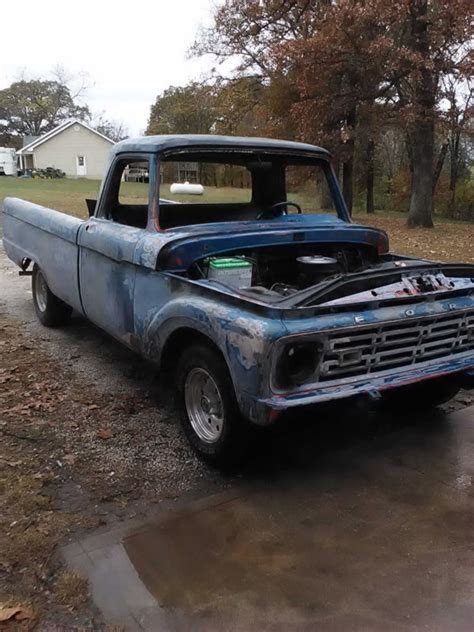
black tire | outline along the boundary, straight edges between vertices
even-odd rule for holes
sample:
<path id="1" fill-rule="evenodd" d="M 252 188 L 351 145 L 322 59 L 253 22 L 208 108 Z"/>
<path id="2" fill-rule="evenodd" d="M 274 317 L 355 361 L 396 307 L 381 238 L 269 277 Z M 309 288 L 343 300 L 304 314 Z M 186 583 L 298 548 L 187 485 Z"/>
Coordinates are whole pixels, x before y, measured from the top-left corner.
<path id="1" fill-rule="evenodd" d="M 197 455 L 210 464 L 223 469 L 231 469 L 240 463 L 249 452 L 252 441 L 253 434 L 250 422 L 242 417 L 238 406 L 232 381 L 226 364 L 221 354 L 204 343 L 200 343 L 187 348 L 179 358 L 176 370 L 177 401 L 182 427 L 186 436 Z M 219 428 L 220 436 L 212 441 L 205 441 L 196 430 L 191 419 L 186 401 L 186 393 L 190 389 L 188 378 L 197 370 L 205 371 L 211 378 L 218 390 L 222 404 L 222 422 Z"/>
<path id="2" fill-rule="evenodd" d="M 39 267 L 35 264 L 33 268 L 32 279 L 32 285 L 33 301 L 36 314 L 40 322 L 47 327 L 58 327 L 67 323 L 71 316 L 72 308 L 52 293 Z"/>
<path id="3" fill-rule="evenodd" d="M 421 412 L 428 411 L 449 401 L 460 391 L 460 382 L 452 378 L 435 378 L 433 379 L 424 381 L 417 384 L 402 387 L 388 393 L 383 397 L 382 402 L 383 408 L 387 410 L 396 412 L 405 411 Z"/>
<path id="4" fill-rule="evenodd" d="M 463 373 L 458 376 L 457 380 L 461 387 L 467 390 L 474 390 L 474 374 Z"/>

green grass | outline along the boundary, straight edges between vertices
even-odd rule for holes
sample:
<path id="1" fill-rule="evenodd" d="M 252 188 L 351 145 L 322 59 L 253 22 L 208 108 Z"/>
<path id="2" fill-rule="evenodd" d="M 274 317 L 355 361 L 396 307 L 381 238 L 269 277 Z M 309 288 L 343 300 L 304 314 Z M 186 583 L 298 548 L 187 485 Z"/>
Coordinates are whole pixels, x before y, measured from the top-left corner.
<path id="1" fill-rule="evenodd" d="M 227 187 L 222 187 L 218 188 L 209 186 L 205 186 L 203 195 L 198 196 L 194 195 L 170 194 L 170 184 L 162 184 L 160 187 L 160 197 L 180 202 L 195 203 L 203 203 L 207 202 L 214 203 L 243 203 L 251 201 L 251 193 L 250 189 L 243 189 Z"/>
<path id="2" fill-rule="evenodd" d="M 60 211 L 80 217 L 87 217 L 86 198 L 97 198 L 100 186 L 100 181 L 85 179 L 28 179 L 4 177 L 0 177 L 0 199 L 7 196 L 19 197 Z M 170 194 L 170 184 L 164 184 L 159 187 L 161 197 L 181 202 L 192 203 L 230 203 L 249 202 L 251 198 L 251 193 L 250 189 L 205 187 L 203 196 Z M 132 203 L 147 203 L 148 185 L 143 183 L 122 182 L 120 192 L 122 201 Z M 304 211 L 309 212 L 314 209 L 314 202 L 308 194 L 302 193 L 293 193 L 290 198 L 301 205 Z"/>
<path id="3" fill-rule="evenodd" d="M 8 196 L 17 197 L 79 217 L 87 218 L 86 198 L 97 199 L 101 181 L 85 179 L 28 179 L 5 177 L 0 177 L 0 200 Z M 160 186 L 160 196 L 177 201 L 202 203 L 207 202 L 214 203 L 225 202 L 229 203 L 248 202 L 251 194 L 249 189 L 206 187 L 203 196 L 187 195 L 171 195 L 169 183 Z M 148 185 L 143 183 L 123 182 L 121 186 L 121 200 L 125 202 L 147 203 L 147 197 Z M 396 219 L 406 217 L 405 213 L 393 211 L 382 211 L 372 216 L 359 211 L 354 211 L 354 217 L 358 222 L 370 224 L 372 218 L 383 217 Z M 291 193 L 290 198 L 301 206 L 304 212 L 315 212 L 313 199 L 306 193 Z M 436 223 L 451 224 L 456 222 L 442 216 L 436 216 Z"/>
<path id="4" fill-rule="evenodd" d="M 83 179 L 59 179 L 55 180 L 0 177 L 0 200 L 8 196 L 17 197 L 79 217 L 87 218 L 86 198 L 96 198 L 100 187 L 100 181 Z"/>
<path id="5" fill-rule="evenodd" d="M 450 220 L 436 215 L 434 229 L 407 229 L 406 224 L 406 213 L 385 211 L 370 215 L 355 211 L 354 216 L 355 222 L 384 228 L 389 234 L 393 251 L 404 254 L 444 260 L 474 262 L 473 223 Z M 100 187 L 100 181 L 81 179 L 67 179 L 49 180 L 0 177 L 0 201 L 7 196 L 19 197 L 82 218 L 87 218 L 86 198 L 96 198 Z M 163 197 L 185 202 L 241 202 L 249 200 L 249 189 L 217 189 L 207 186 L 203 196 L 174 196 L 169 193 L 169 185 L 163 185 L 159 193 Z M 148 185 L 140 183 L 122 183 L 122 199 L 131 202 L 146 202 Z M 314 206 L 306 193 L 293 193 L 289 198 L 301 204 L 304 210 L 311 211 Z"/>
<path id="6" fill-rule="evenodd" d="M 96 199 L 100 188 L 100 181 L 85 179 L 31 179 L 0 177 L 0 200 L 8 196 L 18 197 L 51 208 L 76 216 L 86 218 L 87 216 L 86 198 Z M 251 196 L 250 191 L 245 189 L 206 187 L 203 196 L 187 195 L 171 195 L 170 190 L 170 185 L 165 184 L 160 187 L 160 196 L 177 201 L 202 203 L 207 201 L 213 203 L 224 202 L 248 202 Z M 148 185 L 143 183 L 121 182 L 120 197 L 121 201 L 131 203 L 147 203 Z"/>

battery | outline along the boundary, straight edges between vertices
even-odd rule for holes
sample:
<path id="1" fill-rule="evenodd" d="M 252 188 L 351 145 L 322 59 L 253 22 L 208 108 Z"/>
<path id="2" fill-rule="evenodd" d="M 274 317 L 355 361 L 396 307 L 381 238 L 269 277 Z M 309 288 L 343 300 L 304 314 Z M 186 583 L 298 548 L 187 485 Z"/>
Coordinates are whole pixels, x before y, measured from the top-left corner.
<path id="1" fill-rule="evenodd" d="M 216 280 L 236 288 L 250 287 L 252 282 L 252 275 L 253 267 L 251 263 L 245 259 L 235 258 L 209 258 L 208 279 Z"/>

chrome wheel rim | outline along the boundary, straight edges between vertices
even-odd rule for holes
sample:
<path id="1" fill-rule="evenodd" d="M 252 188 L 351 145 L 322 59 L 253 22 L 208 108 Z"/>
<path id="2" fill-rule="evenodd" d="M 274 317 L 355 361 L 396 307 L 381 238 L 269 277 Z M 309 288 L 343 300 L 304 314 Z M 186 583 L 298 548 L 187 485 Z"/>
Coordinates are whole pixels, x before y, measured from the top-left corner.
<path id="1" fill-rule="evenodd" d="M 43 312 L 46 310 L 47 304 L 48 289 L 47 284 L 41 272 L 39 270 L 35 277 L 35 296 L 37 305 L 40 311 Z"/>
<path id="2" fill-rule="evenodd" d="M 213 443 L 217 441 L 222 434 L 224 418 L 224 409 L 222 397 L 218 387 L 211 375 L 204 368 L 194 368 L 188 373 L 185 383 L 185 403 L 187 415 L 193 429 L 199 438 L 206 443 Z"/>

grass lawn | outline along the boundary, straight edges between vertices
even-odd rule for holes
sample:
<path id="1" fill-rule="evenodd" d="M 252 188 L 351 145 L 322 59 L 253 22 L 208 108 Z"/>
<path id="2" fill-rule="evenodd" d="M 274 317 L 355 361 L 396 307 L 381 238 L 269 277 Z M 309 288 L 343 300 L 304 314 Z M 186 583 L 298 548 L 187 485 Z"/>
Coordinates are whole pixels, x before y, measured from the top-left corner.
<path id="1" fill-rule="evenodd" d="M 371 216 L 356 212 L 353 217 L 356 222 L 379 227 L 387 231 L 390 237 L 391 251 L 403 254 L 450 261 L 462 261 L 474 263 L 474 223 L 450 221 L 442 217 L 435 217 L 435 229 L 407 229 L 406 224 L 406 213 L 380 212 Z M 99 181 L 83 179 L 67 179 L 49 180 L 0 177 L 0 201 L 6 196 L 15 196 L 83 218 L 87 217 L 85 198 L 97 198 L 100 185 Z M 145 201 L 147 185 L 139 183 L 122 183 L 121 191 L 124 201 Z M 249 190 L 229 189 L 224 192 L 227 202 L 249 201 Z M 199 201 L 222 201 L 222 191 L 208 187 Z M 187 201 L 195 201 L 197 197 L 171 196 L 168 185 L 163 185 L 160 192 L 161 196 Z M 305 200 L 298 199 L 306 207 Z"/>

